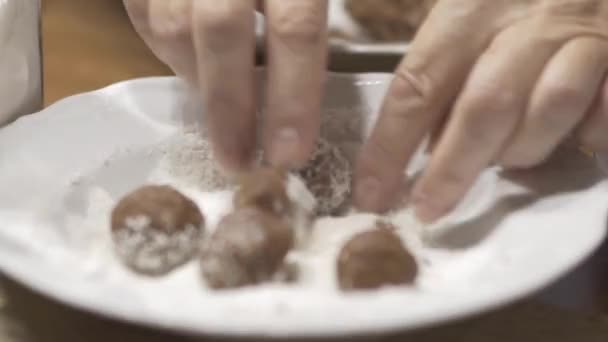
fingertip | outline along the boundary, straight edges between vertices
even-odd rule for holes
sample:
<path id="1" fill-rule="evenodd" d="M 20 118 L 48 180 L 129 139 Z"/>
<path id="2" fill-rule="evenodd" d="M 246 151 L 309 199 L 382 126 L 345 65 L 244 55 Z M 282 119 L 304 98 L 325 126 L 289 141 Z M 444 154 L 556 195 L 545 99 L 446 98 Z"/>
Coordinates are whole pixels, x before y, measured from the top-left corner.
<path id="1" fill-rule="evenodd" d="M 254 166 L 255 162 L 254 138 L 248 138 L 242 135 L 241 134 L 241 139 L 228 139 L 219 137 L 212 140 L 212 147 L 214 156 L 224 173 L 230 176 L 239 174 L 250 169 Z"/>
<path id="2" fill-rule="evenodd" d="M 365 147 L 357 163 L 353 185 L 353 203 L 356 209 L 365 212 L 369 212 L 378 214 L 382 214 L 394 208 L 398 201 L 397 197 L 401 192 L 402 172 L 398 172 L 399 178 L 393 175 L 394 170 L 385 167 L 368 151 Z"/>
<path id="3" fill-rule="evenodd" d="M 518 153 L 514 150 L 513 152 L 509 151 L 499 158 L 498 164 L 507 170 L 523 170 L 532 168 L 537 166 L 545 162 L 549 157 L 550 153 L 542 155 L 531 154 L 523 152 Z"/>
<path id="4" fill-rule="evenodd" d="M 293 167 L 296 162 L 298 162 L 297 158 L 300 153 L 301 136 L 297 129 L 293 128 L 281 128 L 273 132 L 270 133 L 270 138 L 268 139 L 266 151 L 267 155 L 267 161 L 271 164 L 277 166 Z"/>
<path id="5" fill-rule="evenodd" d="M 292 127 L 282 127 L 269 132 L 265 141 L 266 161 L 274 166 L 290 169 L 295 169 L 305 166 L 314 150 L 317 135 L 306 132 L 300 126 L 300 129 Z"/>
<path id="6" fill-rule="evenodd" d="M 356 208 L 361 211 L 378 213 L 383 211 L 381 189 L 381 184 L 379 180 L 372 176 L 367 176 L 362 179 L 356 179 L 354 185 L 353 197 L 353 202 Z"/>
<path id="7" fill-rule="evenodd" d="M 412 205 L 414 213 L 418 220 L 426 224 L 431 224 L 435 222 L 447 213 L 443 210 L 442 210 L 437 206 L 432 203 L 429 199 L 417 194 L 412 194 Z"/>
<path id="8" fill-rule="evenodd" d="M 426 224 L 432 224 L 446 215 L 451 211 L 454 206 L 447 198 L 447 196 L 441 196 L 438 191 L 435 191 L 432 186 L 428 186 L 425 180 L 419 180 L 415 185 L 412 191 L 411 198 L 411 205 L 418 220 Z"/>

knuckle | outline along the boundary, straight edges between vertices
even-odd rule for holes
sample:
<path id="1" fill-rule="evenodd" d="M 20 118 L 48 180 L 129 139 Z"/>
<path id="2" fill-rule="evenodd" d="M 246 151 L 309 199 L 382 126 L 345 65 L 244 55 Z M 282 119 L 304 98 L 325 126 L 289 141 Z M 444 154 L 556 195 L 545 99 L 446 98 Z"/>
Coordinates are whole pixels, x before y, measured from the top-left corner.
<path id="1" fill-rule="evenodd" d="M 150 7 L 150 26 L 153 34 L 154 34 L 159 38 L 167 40 L 172 40 L 190 36 L 192 29 L 192 1 L 182 0 L 177 1 L 163 2 L 155 2 L 156 5 Z"/>
<path id="2" fill-rule="evenodd" d="M 579 100 L 583 97 L 584 99 L 585 94 L 582 90 L 567 84 L 563 82 L 554 83 L 548 86 L 546 98 L 547 103 L 554 106 L 559 106 L 563 104 L 567 104 Z"/>
<path id="3" fill-rule="evenodd" d="M 497 82 L 484 82 L 478 85 L 475 91 L 469 95 L 469 102 L 472 107 L 481 109 L 492 112 L 508 112 L 518 107 L 520 98 L 519 94 L 515 91 L 502 86 Z"/>
<path id="4" fill-rule="evenodd" d="M 243 22 L 242 18 L 246 18 L 248 14 L 246 7 L 234 5 L 232 1 L 222 1 L 214 2 L 212 6 L 207 4 L 203 6 L 206 1 L 197 1 L 194 10 L 194 19 L 197 29 L 204 31 L 210 38 L 215 37 L 227 41 L 238 35 L 243 26 Z"/>
<path id="5" fill-rule="evenodd" d="M 462 131 L 462 135 L 468 139 L 478 144 L 494 144 L 493 142 L 497 140 L 497 131 L 501 130 L 508 131 L 514 120 L 513 120 L 511 115 L 506 114 L 502 111 L 492 111 L 494 110 L 483 108 L 485 109 L 478 109 L 470 110 L 464 113 L 462 118 L 460 127 Z"/>
<path id="6" fill-rule="evenodd" d="M 518 94 L 516 92 L 507 90 L 500 91 L 496 91 L 499 87 L 495 85 L 480 88 L 475 92 L 462 99 L 462 104 L 457 113 L 462 116 L 459 120 L 461 128 L 466 136 L 473 141 L 481 144 L 488 143 L 494 145 L 494 142 L 501 139 L 500 132 L 511 132 L 522 114 L 523 109 L 521 107 Z"/>
<path id="7" fill-rule="evenodd" d="M 484 113 L 478 113 L 474 115 L 470 114 L 465 118 L 461 127 L 462 135 L 468 140 L 480 146 L 486 145 L 491 146 L 495 145 L 495 141 L 497 140 L 497 135 L 496 128 L 504 129 L 504 126 L 500 124 L 501 120 L 493 120 L 493 117 Z M 500 114 L 495 116 L 500 119 Z"/>
<path id="8" fill-rule="evenodd" d="M 326 29 L 322 15 L 309 9 L 298 9 L 294 8 L 286 10 L 281 10 L 269 24 L 269 28 L 274 36 L 284 42 L 296 44 L 316 44 L 323 41 Z M 295 5 L 285 7 L 300 7 Z"/>
<path id="9" fill-rule="evenodd" d="M 389 170 L 394 170 L 403 171 L 405 166 L 400 153 L 396 147 L 399 146 L 399 141 L 396 141 L 388 135 L 383 135 L 367 141 L 366 156 L 373 159 L 373 163 L 382 165 Z"/>
<path id="10" fill-rule="evenodd" d="M 436 111 L 433 105 L 437 102 L 433 100 L 437 93 L 432 82 L 429 77 L 421 73 L 415 73 L 400 67 L 395 73 L 386 97 L 386 101 L 383 110 L 392 113 L 386 117 L 391 119 L 393 125 L 400 127 L 406 127 L 414 124 L 423 126 L 429 123 Z"/>
<path id="11" fill-rule="evenodd" d="M 395 72 L 391 87 L 392 95 L 398 98 L 417 97 L 421 103 L 421 104 L 428 105 L 433 102 L 431 100 L 432 95 L 437 93 L 438 89 L 435 85 L 436 83 L 432 81 L 430 77 L 424 73 L 406 68 L 398 68 Z"/>
<path id="12" fill-rule="evenodd" d="M 545 128 L 549 130 L 558 130 L 569 129 L 573 122 L 578 120 L 582 113 L 573 112 L 572 104 L 583 103 L 591 96 L 581 88 L 576 87 L 569 84 L 565 81 L 558 81 L 547 85 L 546 91 L 539 113 L 531 113 L 539 118 Z"/>

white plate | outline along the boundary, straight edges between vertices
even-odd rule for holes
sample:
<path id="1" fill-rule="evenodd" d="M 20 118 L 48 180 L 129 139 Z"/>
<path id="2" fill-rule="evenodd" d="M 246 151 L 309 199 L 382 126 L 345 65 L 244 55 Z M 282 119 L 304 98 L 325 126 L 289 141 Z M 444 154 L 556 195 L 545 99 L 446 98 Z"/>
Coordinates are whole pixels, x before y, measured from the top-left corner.
<path id="1" fill-rule="evenodd" d="M 418 257 L 446 256 L 417 288 L 389 289 L 370 294 L 342 295 L 329 288 L 296 288 L 269 286 L 248 291 L 217 294 L 205 290 L 197 284 L 196 272 L 179 271 L 167 280 L 151 281 L 128 275 L 115 260 L 97 258 L 109 247 L 88 237 L 97 234 L 107 234 L 107 227 L 74 226 L 66 223 L 84 209 L 83 198 L 66 198 L 70 188 L 83 176 L 104 185 L 114 195 L 143 182 L 153 162 L 142 151 L 176 132 L 190 103 L 180 83 L 173 78 L 149 78 L 119 83 L 101 90 L 65 99 L 35 115 L 25 117 L 0 131 L 0 268 L 8 275 L 36 290 L 70 305 L 117 319 L 196 334 L 240 336 L 307 337 L 336 336 L 407 330 L 461 318 L 513 302 L 546 286 L 585 259 L 605 237 L 608 202 L 608 184 L 599 177 L 597 165 L 579 154 L 565 152 L 548 167 L 507 179 L 500 178 L 495 170 L 486 172 L 469 197 L 478 199 L 461 208 L 459 218 L 453 218 L 455 224 L 462 224 L 456 234 L 451 230 L 437 232 L 444 239 L 434 239 L 436 247 L 424 247 Z M 344 114 L 363 110 L 368 117 L 377 110 L 390 78 L 384 74 L 341 75 L 331 74 L 324 108 L 340 109 Z M 112 172 L 103 166 L 119 150 L 128 157 L 121 172 Z M 158 289 L 165 290 L 164 295 L 158 297 Z M 192 285 L 184 287 L 184 279 Z"/>

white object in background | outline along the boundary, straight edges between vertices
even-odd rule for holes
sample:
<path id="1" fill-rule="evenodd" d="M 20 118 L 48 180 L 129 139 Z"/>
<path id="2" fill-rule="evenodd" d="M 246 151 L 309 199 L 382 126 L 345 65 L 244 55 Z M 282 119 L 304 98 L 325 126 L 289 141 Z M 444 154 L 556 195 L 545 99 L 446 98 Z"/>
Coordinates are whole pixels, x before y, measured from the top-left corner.
<path id="1" fill-rule="evenodd" d="M 42 75 L 40 33 L 40 11 L 41 5 L 40 0 L 0 0 L 0 126 L 5 124 L 20 116 L 40 110 L 42 106 Z"/>

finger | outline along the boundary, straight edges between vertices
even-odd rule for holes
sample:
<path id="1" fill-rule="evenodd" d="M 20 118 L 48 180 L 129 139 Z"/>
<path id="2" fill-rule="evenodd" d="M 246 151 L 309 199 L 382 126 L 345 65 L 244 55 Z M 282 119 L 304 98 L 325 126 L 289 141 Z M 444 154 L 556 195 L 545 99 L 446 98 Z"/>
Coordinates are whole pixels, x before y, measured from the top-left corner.
<path id="1" fill-rule="evenodd" d="M 254 28 L 255 22 L 253 1 L 231 0 L 222 1 L 194 1 L 194 38 L 198 70 L 199 86 L 207 111 L 206 121 L 215 154 L 222 165 L 229 171 L 239 171 L 249 168 L 253 160 L 255 141 L 255 127 L 254 68 L 255 37 Z"/>
<path id="2" fill-rule="evenodd" d="M 155 0 L 124 0 L 125 6 L 133 24 L 136 30 L 157 57 L 171 68 L 175 74 L 192 84 L 196 83 L 196 67 L 191 33 L 192 23 L 192 0 L 175 0 L 171 1 Z"/>
<path id="3" fill-rule="evenodd" d="M 327 57 L 327 0 L 270 0 L 265 3 L 268 26 L 268 52 L 267 70 L 268 84 L 266 94 L 267 108 L 264 131 L 264 146 L 268 161 L 275 165 L 289 167 L 300 166 L 307 161 L 314 146 L 318 133 L 321 102 Z"/>
<path id="4" fill-rule="evenodd" d="M 569 42 L 552 59 L 544 70 L 540 79 L 533 92 L 527 112 L 513 139 L 501 157 L 501 164 L 506 167 L 517 168 L 531 167 L 540 163 L 548 157 L 561 141 L 569 135 L 589 110 L 603 81 L 604 75 L 608 68 L 608 47 L 600 40 L 592 38 L 580 38 Z"/>
<path id="5" fill-rule="evenodd" d="M 414 188 L 412 199 L 417 216 L 423 221 L 432 222 L 449 212 L 464 196 L 481 171 L 495 159 L 515 129 L 521 116 L 525 111 L 529 96 L 546 63 L 557 50 L 560 43 L 552 40 L 537 40 L 524 37 L 521 30 L 513 30 L 501 33 L 488 49 L 479 59 L 456 103 L 446 130 L 434 152 L 427 168 Z"/>
<path id="6" fill-rule="evenodd" d="M 432 153 L 439 142 L 440 138 L 444 131 L 448 121 L 448 115 L 442 114 L 441 118 L 436 122 L 434 126 L 431 130 L 426 151 L 428 154 L 432 154 Z M 448 114 L 451 110 L 446 111 Z"/>
<path id="7" fill-rule="evenodd" d="M 394 201 L 406 165 L 424 138 L 433 128 L 451 105 L 476 59 L 484 50 L 493 34 L 493 23 L 480 23 L 488 29 L 482 31 L 470 24 L 471 16 L 464 14 L 448 20 L 454 16 L 447 2 L 437 5 L 419 31 L 406 56 L 397 69 L 380 110 L 379 119 L 363 147 L 357 164 L 354 197 L 354 201 L 358 208 L 369 211 L 380 212 L 388 210 Z M 481 13 L 471 11 L 482 19 Z"/>
<path id="8" fill-rule="evenodd" d="M 597 97 L 595 104 L 589 112 L 589 116 L 583 123 L 576 132 L 582 145 L 593 152 L 608 152 L 608 80 L 605 80 Z"/>

